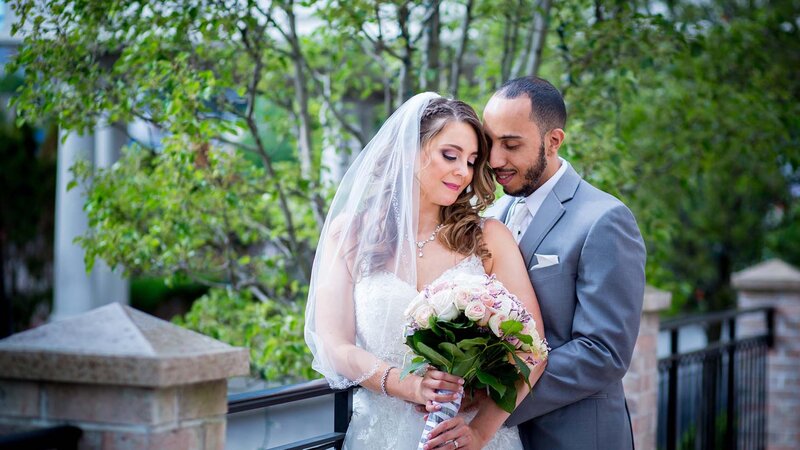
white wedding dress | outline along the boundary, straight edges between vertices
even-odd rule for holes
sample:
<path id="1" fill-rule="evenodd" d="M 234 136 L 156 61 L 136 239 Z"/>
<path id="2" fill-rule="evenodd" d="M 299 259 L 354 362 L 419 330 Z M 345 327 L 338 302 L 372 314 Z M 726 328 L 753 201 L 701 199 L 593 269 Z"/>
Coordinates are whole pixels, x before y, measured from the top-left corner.
<path id="1" fill-rule="evenodd" d="M 409 303 L 418 293 L 414 287 L 387 272 L 378 272 L 362 279 L 355 285 L 354 294 L 358 344 L 381 359 L 400 368 L 409 349 L 404 343 L 403 329 L 405 321 L 403 313 Z M 397 398 L 390 397 L 361 388 L 356 391 L 353 398 L 353 412 L 343 448 L 350 450 L 370 449 L 416 450 L 424 425 L 423 414 L 416 411 L 413 404 Z M 501 427 L 485 449 L 506 450 L 522 449 L 517 428 Z M 443 280 L 461 273 L 474 274 L 485 274 L 480 258 L 472 254 L 443 273 L 436 281 Z M 476 415 L 474 410 L 463 414 L 468 423 Z M 397 325 L 384 326 L 388 323 Z"/>

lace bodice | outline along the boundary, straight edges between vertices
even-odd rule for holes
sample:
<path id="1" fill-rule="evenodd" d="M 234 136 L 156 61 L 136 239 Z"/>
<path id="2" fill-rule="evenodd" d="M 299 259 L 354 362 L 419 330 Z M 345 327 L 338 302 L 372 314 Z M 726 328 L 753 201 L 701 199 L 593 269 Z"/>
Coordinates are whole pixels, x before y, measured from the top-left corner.
<path id="1" fill-rule="evenodd" d="M 405 320 L 403 313 L 411 300 L 418 294 L 416 288 L 388 272 L 377 272 L 359 281 L 354 287 L 354 297 L 356 320 L 356 338 L 359 345 L 382 360 L 401 368 L 409 349 L 405 346 L 403 331 Z M 415 449 L 424 425 L 423 415 L 415 411 L 412 404 L 396 398 L 384 396 L 365 389 L 358 389 L 354 396 L 352 418 L 345 442 L 345 448 L 353 450 L 360 449 Z M 472 254 L 441 274 L 434 282 L 445 280 L 458 274 L 484 274 L 484 268 L 480 258 Z M 486 448 L 504 450 L 522 449 L 516 429 L 502 428 Z M 465 414 L 468 421 L 473 417 L 475 412 Z"/>

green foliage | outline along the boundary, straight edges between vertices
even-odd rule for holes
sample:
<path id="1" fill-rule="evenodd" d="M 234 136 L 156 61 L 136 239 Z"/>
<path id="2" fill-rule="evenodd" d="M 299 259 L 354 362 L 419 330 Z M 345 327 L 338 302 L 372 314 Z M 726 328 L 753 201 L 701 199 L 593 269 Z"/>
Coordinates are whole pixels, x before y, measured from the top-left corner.
<path id="1" fill-rule="evenodd" d="M 77 179 L 87 187 L 85 207 L 93 233 L 77 239 L 84 249 L 89 270 L 100 256 L 112 267 L 122 266 L 129 275 L 152 275 L 165 277 L 170 281 L 187 278 L 209 286 L 225 285 L 237 290 L 258 290 L 260 297 L 289 304 L 301 297 L 301 286 L 292 276 L 301 277 L 303 268 L 277 256 L 286 229 L 270 193 L 270 185 L 279 181 L 267 177 L 264 170 L 248 161 L 238 152 L 206 152 L 203 147 L 187 151 L 182 141 L 165 138 L 162 150 L 156 154 L 134 146 L 109 170 L 94 169 L 84 162 L 73 167 Z M 293 210 L 303 212 L 303 206 L 299 202 Z M 274 247 L 264 247 L 270 241 Z"/>
<path id="2" fill-rule="evenodd" d="M 182 303 L 190 304 L 197 298 L 209 291 L 207 287 L 196 283 L 173 283 L 169 287 L 163 278 L 151 277 L 135 277 L 130 280 L 130 302 L 131 306 L 139 310 L 150 313 L 155 313 L 160 305 L 168 301 L 178 301 Z"/>
<path id="3" fill-rule="evenodd" d="M 195 301 L 190 312 L 182 318 L 177 318 L 173 321 L 180 325 L 228 343 L 249 348 L 251 357 L 251 367 L 254 374 L 276 383 L 287 383 L 296 382 L 317 377 L 311 367 L 311 356 L 303 338 L 303 302 L 286 306 L 271 301 L 265 302 L 256 301 L 248 291 L 236 291 L 214 287 L 205 295 Z"/>
<path id="4" fill-rule="evenodd" d="M 764 258 L 765 236 L 773 227 L 767 215 L 776 206 L 791 203 L 789 192 L 791 177 L 785 176 L 798 170 L 800 122 L 800 83 L 793 73 L 800 54 L 798 28 L 785 26 L 786 17 L 797 17 L 798 11 L 788 12 L 780 1 L 772 8 L 737 11 L 740 15 L 723 20 L 713 14 L 699 19 L 680 7 L 674 17 L 644 15 L 626 5 L 604 4 L 594 22 L 580 19 L 586 10 L 565 5 L 559 10 L 561 57 L 568 76 L 564 89 L 572 113 L 565 154 L 592 182 L 622 198 L 634 211 L 648 245 L 648 283 L 674 291 L 674 309 L 719 309 L 734 305 L 729 275 Z M 788 254 L 772 243 L 773 255 Z M 695 20 L 707 21 L 702 29 Z"/>

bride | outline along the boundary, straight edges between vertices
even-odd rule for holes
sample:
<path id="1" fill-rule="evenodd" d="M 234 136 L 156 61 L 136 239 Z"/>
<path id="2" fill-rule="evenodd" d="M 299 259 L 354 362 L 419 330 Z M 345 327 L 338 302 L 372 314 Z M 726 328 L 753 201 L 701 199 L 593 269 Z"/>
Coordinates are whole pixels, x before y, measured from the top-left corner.
<path id="1" fill-rule="evenodd" d="M 501 221 L 481 219 L 478 214 L 494 200 L 493 183 L 487 162 L 488 149 L 479 119 L 472 108 L 463 102 L 446 99 L 430 92 L 413 96 L 390 117 L 349 168 L 335 196 L 321 234 L 313 268 L 306 314 L 306 340 L 314 356 L 313 366 L 335 389 L 360 385 L 353 398 L 353 411 L 344 446 L 348 449 L 417 449 L 425 418 L 414 406 L 451 401 L 462 389 L 463 379 L 434 369 L 400 379 L 400 371 L 409 350 L 404 343 L 404 309 L 425 285 L 464 273 L 493 274 L 522 302 L 535 319 L 540 337 L 544 335 L 540 310 L 516 242 Z M 426 448 L 465 449 L 522 449 L 517 428 L 500 428 L 508 415 L 486 396 L 469 411 L 439 425 L 433 432 Z M 546 364 L 538 364 L 531 369 L 531 385 L 539 379 Z M 518 404 L 530 390 L 520 380 L 518 388 Z M 440 394 L 436 390 L 449 390 L 457 394 Z"/>

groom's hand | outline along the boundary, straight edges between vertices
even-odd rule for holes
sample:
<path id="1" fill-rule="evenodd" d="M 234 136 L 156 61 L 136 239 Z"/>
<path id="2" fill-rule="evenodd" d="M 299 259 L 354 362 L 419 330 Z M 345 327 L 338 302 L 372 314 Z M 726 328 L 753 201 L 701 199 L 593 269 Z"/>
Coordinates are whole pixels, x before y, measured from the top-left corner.
<path id="1" fill-rule="evenodd" d="M 457 449 L 462 450 L 481 450 L 489 440 L 482 436 L 474 429 L 467 424 L 462 416 L 459 415 L 454 418 L 445 421 L 436 426 L 429 434 L 428 441 L 424 447 L 425 450 L 436 449 L 453 450 Z"/>

